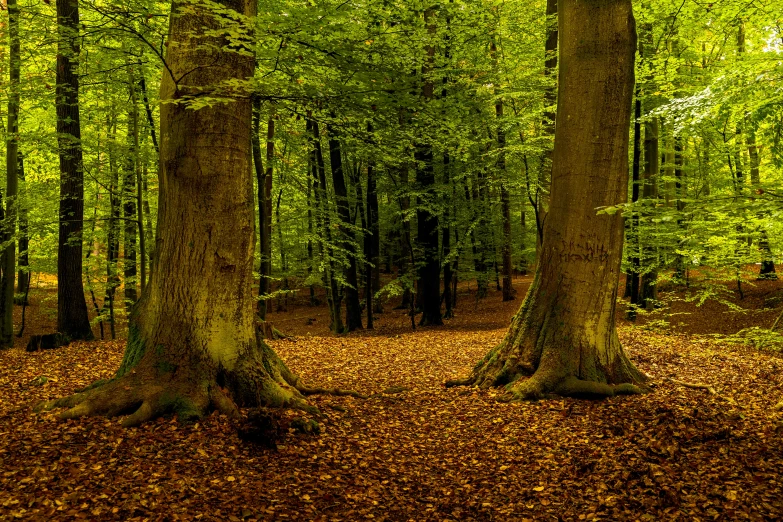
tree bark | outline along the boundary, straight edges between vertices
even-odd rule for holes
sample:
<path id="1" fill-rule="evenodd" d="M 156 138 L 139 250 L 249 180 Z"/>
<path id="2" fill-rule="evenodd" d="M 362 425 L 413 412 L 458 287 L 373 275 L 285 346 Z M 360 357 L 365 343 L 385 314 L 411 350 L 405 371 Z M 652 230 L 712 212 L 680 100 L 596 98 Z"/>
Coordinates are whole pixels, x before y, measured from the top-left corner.
<path id="1" fill-rule="evenodd" d="M 442 325 L 440 282 L 439 241 L 439 227 L 437 214 L 433 211 L 436 196 L 434 191 L 435 179 L 432 144 L 424 140 L 416 144 L 415 152 L 417 188 L 420 194 L 416 211 L 417 221 L 417 232 L 416 241 L 422 253 L 421 263 L 418 269 L 418 280 L 417 307 L 422 314 L 419 324 L 423 326 Z M 435 47 L 432 41 L 428 41 L 425 47 L 426 56 L 421 71 L 422 86 L 421 95 L 424 103 L 430 103 L 434 98 L 434 83 L 431 76 L 434 68 Z M 435 39 L 436 27 L 432 7 L 424 11 L 424 22 L 427 28 L 428 39 Z"/>
<path id="2" fill-rule="evenodd" d="M 28 295 L 31 277 L 29 266 L 29 224 L 27 204 L 22 196 L 23 204 L 18 206 L 19 218 L 19 244 L 17 286 L 17 292 Z M 19 156 L 19 166 L 18 177 L 21 184 L 21 194 L 26 190 L 25 183 L 24 158 L 20 151 Z"/>
<path id="3" fill-rule="evenodd" d="M 534 281 L 503 342 L 492 350 L 478 363 L 471 377 L 448 384 L 475 384 L 483 387 L 505 385 L 513 398 L 538 398 L 550 393 L 571 396 L 606 396 L 621 393 L 639 393 L 645 377 L 629 360 L 618 339 L 614 324 L 615 307 L 622 254 L 623 220 L 621 214 L 597 215 L 595 208 L 626 202 L 627 196 L 628 168 L 628 138 L 634 77 L 635 27 L 630 0 L 565 0 L 560 3 L 560 76 L 550 212 L 545 224 L 544 239 Z"/>
<path id="4" fill-rule="evenodd" d="M 128 312 L 138 299 L 137 262 L 137 248 L 138 235 L 137 214 L 138 210 L 136 189 L 137 185 L 137 178 L 136 171 L 139 160 L 138 137 L 138 107 L 136 103 L 135 85 L 131 74 L 128 83 L 132 104 L 128 114 L 127 143 L 128 149 L 122 182 L 122 205 L 124 229 L 123 260 L 125 304 Z"/>
<path id="5" fill-rule="evenodd" d="M 78 63 L 80 50 L 79 39 L 79 13 L 78 0 L 57 0 L 56 4 L 58 24 L 58 47 L 56 77 L 56 105 L 60 176 L 59 231 L 58 246 L 58 331 L 73 339 L 92 339 L 93 335 L 89 321 L 82 277 L 82 265 L 84 196 L 79 99 L 79 78 Z"/>
<path id="6" fill-rule="evenodd" d="M 503 126 L 503 98 L 498 98 L 495 103 L 496 117 L 498 121 L 497 138 L 498 155 L 497 168 L 501 176 L 500 191 L 503 239 L 501 248 L 502 268 L 502 301 L 508 301 L 513 300 L 515 294 L 512 283 L 512 245 L 511 222 L 510 196 L 507 184 L 506 162 L 505 158 L 506 136 Z M 497 47 L 493 36 L 490 46 L 492 58 L 497 69 Z M 499 91 L 496 87 L 494 95 L 498 96 Z"/>
<path id="7" fill-rule="evenodd" d="M 636 308 L 639 304 L 640 263 L 639 208 L 634 208 L 629 229 L 630 233 L 630 268 L 626 276 L 626 293 L 630 298 L 630 305 L 627 311 L 627 320 L 635 321 L 637 312 Z M 642 112 L 641 89 L 637 87 L 635 95 L 634 110 L 634 127 L 632 174 L 632 203 L 637 204 L 640 196 L 641 137 L 641 116 Z"/>
<path id="8" fill-rule="evenodd" d="M 8 11 L 9 65 L 8 102 L 7 101 L 8 117 L 6 151 L 6 204 L 5 221 L 3 225 L 3 235 L 8 243 L 3 253 L 2 290 L 0 307 L 2 311 L 0 319 L 0 348 L 8 348 L 13 346 L 14 333 L 13 329 L 14 277 L 16 273 L 16 233 L 18 200 L 19 146 L 18 128 L 20 103 L 21 42 L 19 32 L 19 7 L 16 0 L 8 0 L 7 5 Z"/>
<path id="9" fill-rule="evenodd" d="M 547 86 L 544 93 L 544 101 L 545 107 L 543 125 L 544 135 L 553 138 L 555 134 L 556 111 L 552 109 L 557 104 L 557 82 L 559 25 L 558 8 L 558 0 L 547 0 L 546 8 L 547 26 L 547 35 L 545 43 L 545 54 L 544 77 L 549 78 L 554 77 L 554 85 Z M 539 253 L 543 240 L 544 226 L 549 206 L 553 153 L 553 148 L 548 148 L 541 157 L 539 171 L 537 192 L 541 195 L 537 198 L 536 221 L 537 253 Z"/>
<path id="10" fill-rule="evenodd" d="M 331 213 L 329 206 L 325 166 L 318 123 L 314 120 L 308 120 L 310 127 L 312 164 L 314 169 L 314 191 L 316 199 L 317 214 L 323 240 L 321 249 L 324 260 L 323 265 L 326 270 L 326 279 L 325 284 L 327 291 L 327 299 L 330 311 L 330 329 L 335 333 L 343 333 L 344 329 L 341 313 L 341 306 L 342 298 L 335 275 L 336 271 L 336 262 L 332 240 Z"/>
<path id="11" fill-rule="evenodd" d="M 116 339 L 115 308 L 115 298 L 116 290 L 120 283 L 117 269 L 119 254 L 121 195 L 119 191 L 119 173 L 116 163 L 116 123 L 111 115 L 107 118 L 108 140 L 108 157 L 110 180 L 109 190 L 110 204 L 110 209 L 107 238 L 107 272 L 106 287 L 103 306 L 104 310 L 108 304 L 110 330 L 112 339 Z"/>
<path id="12" fill-rule="evenodd" d="M 766 228 L 762 226 L 760 231 L 759 248 L 763 255 L 759 278 L 760 279 L 778 280 L 770 246 L 768 234 Z M 751 184 L 758 189 L 761 183 L 760 178 L 760 170 L 759 149 L 756 140 L 755 132 L 749 127 L 747 134 L 747 140 L 748 154 L 750 162 L 750 172 Z M 21 239 L 20 241 L 20 250 L 21 248 Z"/>
<path id="13" fill-rule="evenodd" d="M 375 303 L 374 293 L 381 288 L 379 284 L 380 274 L 380 241 L 379 208 L 375 170 L 375 161 L 370 159 L 367 169 L 367 198 L 366 203 L 367 227 L 365 255 L 369 264 L 366 269 L 365 294 L 367 313 L 367 329 L 373 329 L 373 314 L 382 312 L 381 303 Z M 372 125 L 368 123 L 368 132 L 372 132 Z"/>
<path id="14" fill-rule="evenodd" d="M 355 237 L 353 232 L 342 160 L 340 141 L 333 126 L 328 126 L 330 163 L 339 222 L 340 244 L 345 251 L 348 257 L 344 272 L 346 284 L 344 288 L 346 307 L 346 328 L 349 332 L 362 328 L 362 317 L 359 299 L 357 257 Z"/>
<path id="15" fill-rule="evenodd" d="M 659 155 L 659 122 L 657 117 L 651 117 L 644 123 L 644 160 L 643 183 L 642 196 L 647 205 L 654 205 L 658 198 Z M 649 310 L 655 306 L 658 299 L 658 290 L 657 283 L 658 273 L 657 269 L 658 259 L 657 247 L 653 245 L 643 246 L 644 263 L 647 267 L 641 277 L 639 302 L 642 307 Z M 643 213 L 642 218 L 650 215 L 649 211 Z"/>
<path id="16" fill-rule="evenodd" d="M 251 132 L 251 102 L 241 83 L 253 76 L 254 61 L 249 52 L 232 52 L 238 44 L 218 35 L 226 20 L 222 12 L 186 9 L 187 2 L 179 0 L 172 5 L 167 62 L 171 72 L 165 71 L 161 87 L 161 178 L 155 272 L 130 319 L 128 347 L 115 379 L 73 396 L 41 405 L 41 409 L 66 406 L 61 418 L 131 413 L 122 424 L 132 427 L 160 415 L 176 413 L 181 421 L 197 418 L 214 409 L 237 416 L 237 406 L 287 406 L 315 410 L 304 401 L 301 390 L 306 389 L 258 335 L 253 303 L 254 207 L 248 160 Z M 249 0 L 223 0 L 219 5 L 243 15 L 239 20 L 254 20 L 257 2 Z M 186 103 L 170 103 L 203 94 L 222 97 L 222 102 L 195 110 Z"/>

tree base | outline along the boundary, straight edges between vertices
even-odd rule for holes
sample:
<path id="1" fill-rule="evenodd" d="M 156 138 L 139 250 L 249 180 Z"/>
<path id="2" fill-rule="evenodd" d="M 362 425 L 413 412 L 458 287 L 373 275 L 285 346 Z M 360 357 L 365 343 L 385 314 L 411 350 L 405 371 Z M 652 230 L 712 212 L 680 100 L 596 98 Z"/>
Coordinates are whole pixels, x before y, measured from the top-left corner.
<path id="1" fill-rule="evenodd" d="M 538 372 L 527 378 L 521 378 L 505 385 L 507 393 L 498 400 L 504 401 L 527 400 L 538 400 L 555 396 L 570 397 L 582 399 L 601 399 L 618 395 L 629 395 L 642 394 L 648 392 L 647 388 L 630 383 L 610 384 L 580 379 L 574 376 L 559 377 L 542 372 Z M 482 388 L 493 387 L 484 379 L 480 385 L 474 376 L 465 379 L 450 380 L 445 383 L 445 387 L 466 386 L 478 386 Z M 503 385 L 503 379 L 498 379 L 495 385 Z"/>

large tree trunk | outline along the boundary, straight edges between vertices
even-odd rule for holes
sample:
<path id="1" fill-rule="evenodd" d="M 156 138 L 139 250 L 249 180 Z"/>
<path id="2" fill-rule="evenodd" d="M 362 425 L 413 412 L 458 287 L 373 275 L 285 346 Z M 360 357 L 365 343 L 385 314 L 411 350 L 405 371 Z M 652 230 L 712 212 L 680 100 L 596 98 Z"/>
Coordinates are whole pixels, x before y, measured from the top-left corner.
<path id="1" fill-rule="evenodd" d="M 254 74 L 253 56 L 230 51 L 239 44 L 211 35 L 227 22 L 223 12 L 179 10 L 188 4 L 181 0 L 172 5 L 167 63 L 161 86 L 161 178 L 155 272 L 131 316 L 128 346 L 117 376 L 111 381 L 68 398 L 41 405 L 45 407 L 70 406 L 60 417 L 133 413 L 123 421 L 125 426 L 135 425 L 162 414 L 174 412 L 182 419 L 198 418 L 213 408 L 236 415 L 236 405 L 290 406 L 308 408 L 298 388 L 301 384 L 257 334 L 253 295 L 254 209 L 251 179 L 248 175 L 251 122 L 250 96 L 236 86 Z M 225 101 L 194 110 L 186 104 L 169 103 L 196 95 L 221 96 Z M 251 21 L 256 12 L 255 0 L 225 0 L 218 3 L 227 9 L 236 9 Z"/>
<path id="2" fill-rule="evenodd" d="M 503 342 L 488 353 L 468 379 L 449 384 L 475 384 L 483 387 L 505 385 L 512 396 L 518 398 L 537 398 L 551 392 L 574 396 L 598 396 L 639 392 L 645 377 L 630 361 L 620 344 L 614 325 L 614 319 L 623 241 L 623 220 L 621 215 L 596 215 L 596 208 L 625 202 L 627 197 L 629 124 L 634 80 L 635 29 L 630 0 L 561 1 L 559 27 L 561 39 L 560 76 L 550 212 L 545 224 L 544 239 L 534 281 Z"/>
<path id="3" fill-rule="evenodd" d="M 79 89 L 78 59 L 80 50 L 79 41 L 79 19 L 78 0 L 57 0 L 58 34 L 58 47 L 56 77 L 56 104 L 60 175 L 58 259 L 58 331 L 73 339 L 92 339 L 93 335 L 89 322 L 82 278 L 82 240 L 84 205 L 83 171 L 78 93 Z"/>
<path id="4" fill-rule="evenodd" d="M 20 98 L 20 89 L 21 47 L 19 32 L 19 8 L 16 0 L 8 0 L 8 11 L 9 55 L 8 114 L 6 153 L 6 161 L 7 173 L 5 222 L 3 226 L 7 244 L 3 254 L 3 261 L 2 293 L 0 307 L 2 314 L 0 321 L 0 348 L 13 347 L 13 336 L 14 279 L 16 270 L 16 226 L 18 185 L 19 149 L 18 130 Z"/>

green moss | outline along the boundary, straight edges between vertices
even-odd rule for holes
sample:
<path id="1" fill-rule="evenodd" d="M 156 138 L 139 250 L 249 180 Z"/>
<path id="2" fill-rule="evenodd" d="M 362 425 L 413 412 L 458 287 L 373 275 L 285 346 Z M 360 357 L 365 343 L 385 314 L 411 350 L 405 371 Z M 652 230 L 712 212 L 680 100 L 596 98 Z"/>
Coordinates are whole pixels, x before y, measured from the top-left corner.
<path id="1" fill-rule="evenodd" d="M 128 341 L 121 365 L 117 371 L 115 378 L 122 377 L 138 365 L 145 353 L 146 349 L 145 343 L 137 326 L 132 324 L 129 327 Z"/>

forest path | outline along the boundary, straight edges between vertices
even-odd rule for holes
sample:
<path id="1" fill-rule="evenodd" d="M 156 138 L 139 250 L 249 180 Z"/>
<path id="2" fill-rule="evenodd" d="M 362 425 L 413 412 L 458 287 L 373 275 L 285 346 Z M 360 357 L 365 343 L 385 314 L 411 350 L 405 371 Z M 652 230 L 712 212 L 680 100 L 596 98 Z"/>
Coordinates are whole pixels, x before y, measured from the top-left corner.
<path id="1" fill-rule="evenodd" d="M 655 380 L 655 393 L 594 402 L 565 399 L 508 404 L 495 401 L 500 390 L 444 389 L 443 380 L 466 373 L 501 338 L 520 301 L 503 304 L 494 294 L 476 309 L 464 305 L 447 327 L 411 330 L 405 312 L 388 310 L 376 331 L 337 337 L 307 331 L 303 320 L 293 339 L 273 342 L 274 348 L 308 384 L 347 387 L 369 394 L 401 386 L 407 391 L 381 394 L 367 400 L 344 397 L 312 397 L 325 414 L 318 437 L 289 435 L 274 453 L 240 441 L 230 421 L 216 414 L 191 427 L 164 418 L 135 429 L 122 429 L 116 420 L 96 418 L 58 423 L 51 415 L 34 415 L 29 408 L 39 400 L 62 395 L 113 373 L 122 358 L 123 341 L 78 343 L 58 350 L 29 354 L 20 349 L 0 352 L 0 519 L 191 519 L 202 513 L 205 520 L 538 520 L 559 516 L 562 520 L 777 519 L 783 517 L 781 470 L 783 466 L 783 435 L 770 408 L 783 396 L 783 360 L 775 355 L 721 344 L 708 338 L 658 334 L 622 326 L 619 333 L 633 360 Z M 736 400 L 736 405 L 704 391 L 677 386 L 666 378 L 712 385 L 721 395 Z"/>

